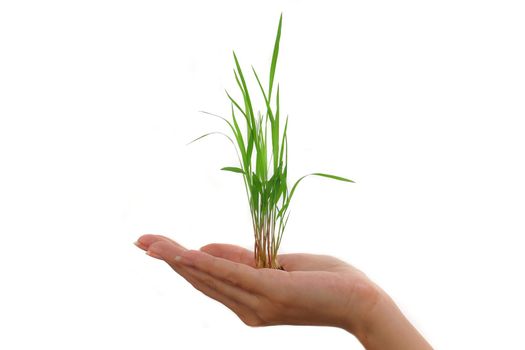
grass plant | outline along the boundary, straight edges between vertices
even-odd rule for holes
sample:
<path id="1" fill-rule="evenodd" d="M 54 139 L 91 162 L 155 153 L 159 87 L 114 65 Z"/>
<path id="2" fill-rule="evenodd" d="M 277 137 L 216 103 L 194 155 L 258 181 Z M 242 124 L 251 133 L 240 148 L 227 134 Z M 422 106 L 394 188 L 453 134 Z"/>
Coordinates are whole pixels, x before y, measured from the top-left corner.
<path id="1" fill-rule="evenodd" d="M 257 268 L 282 268 L 276 258 L 289 217 L 289 206 L 297 187 L 302 180 L 309 176 L 319 176 L 347 182 L 355 182 L 349 179 L 325 173 L 310 173 L 299 178 L 290 189 L 287 183 L 288 165 L 288 139 L 287 135 L 288 117 L 283 121 L 280 105 L 280 97 L 279 84 L 274 89 L 274 81 L 278 58 L 282 24 L 282 13 L 279 22 L 272 57 L 267 88 L 265 89 L 255 69 L 251 68 L 265 103 L 263 111 L 255 111 L 244 73 L 234 50 L 233 55 L 235 65 L 234 76 L 242 98 L 235 100 L 226 89 L 226 94 L 231 106 L 231 120 L 218 115 L 204 111 L 200 112 L 220 118 L 226 123 L 233 137 L 221 132 L 213 132 L 205 134 L 190 142 L 194 142 L 212 134 L 219 134 L 228 138 L 235 147 L 239 163 L 238 166 L 226 166 L 222 170 L 240 174 L 243 178 L 251 214 L 254 237 L 254 256 Z"/>

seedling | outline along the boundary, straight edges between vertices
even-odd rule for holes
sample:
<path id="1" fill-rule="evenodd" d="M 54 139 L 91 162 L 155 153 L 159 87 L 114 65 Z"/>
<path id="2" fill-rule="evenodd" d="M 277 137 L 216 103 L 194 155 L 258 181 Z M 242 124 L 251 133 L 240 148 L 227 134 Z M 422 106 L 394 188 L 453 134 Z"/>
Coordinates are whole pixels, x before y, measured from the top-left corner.
<path id="1" fill-rule="evenodd" d="M 355 182 L 346 178 L 323 173 L 312 173 L 300 177 L 289 190 L 287 183 L 288 157 L 288 139 L 287 135 L 288 121 L 287 115 L 282 131 L 279 84 L 274 91 L 274 80 L 278 57 L 282 23 L 282 13 L 277 31 L 270 68 L 268 90 L 264 89 L 258 75 L 252 65 L 252 70 L 265 102 L 264 113 L 259 112 L 255 113 L 244 75 L 235 52 L 233 54 L 235 64 L 234 76 L 242 97 L 240 104 L 226 91 L 227 96 L 231 105 L 231 120 L 209 112 L 202 112 L 220 118 L 226 122 L 234 138 L 226 134 L 219 132 L 208 133 L 190 142 L 191 143 L 212 134 L 220 134 L 228 138 L 236 149 L 239 165 L 225 167 L 220 170 L 241 174 L 244 182 L 251 214 L 254 236 L 254 257 L 257 267 L 283 269 L 277 260 L 277 255 L 283 234 L 289 218 L 289 205 L 299 183 L 305 178 L 314 175 L 349 182 Z M 272 99 L 275 91 L 275 105 Z"/>

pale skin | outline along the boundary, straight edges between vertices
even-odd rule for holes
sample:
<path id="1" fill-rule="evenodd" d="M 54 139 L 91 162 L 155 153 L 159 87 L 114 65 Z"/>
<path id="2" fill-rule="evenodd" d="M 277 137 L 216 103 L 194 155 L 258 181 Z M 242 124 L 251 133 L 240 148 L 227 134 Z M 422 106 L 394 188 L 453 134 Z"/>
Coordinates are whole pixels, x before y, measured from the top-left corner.
<path id="1" fill-rule="evenodd" d="M 385 350 L 410 349 L 433 349 L 430 345 L 406 318 L 388 295 L 362 272 L 349 264 L 332 256 L 308 254 L 279 254 L 278 260 L 285 270 L 256 268 L 252 251 L 235 245 L 214 243 L 204 246 L 198 250 L 188 250 L 170 238 L 160 235 L 147 234 L 140 237 L 135 244 L 149 255 L 165 262 L 199 291 L 223 304 L 235 313 L 246 325 L 254 327 L 281 325 L 308 325 L 329 326 L 341 328 L 354 335 L 367 350 L 381 349 Z"/>

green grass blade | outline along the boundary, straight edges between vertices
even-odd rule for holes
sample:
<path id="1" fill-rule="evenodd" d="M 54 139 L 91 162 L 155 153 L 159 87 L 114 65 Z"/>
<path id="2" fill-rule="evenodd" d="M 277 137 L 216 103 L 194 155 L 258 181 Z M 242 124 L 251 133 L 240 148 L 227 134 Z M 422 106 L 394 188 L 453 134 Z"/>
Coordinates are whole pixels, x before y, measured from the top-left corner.
<path id="1" fill-rule="evenodd" d="M 251 162 L 253 150 L 255 142 L 254 140 L 256 136 L 255 135 L 255 129 L 251 128 L 249 128 L 247 134 L 247 157 Z"/>
<path id="2" fill-rule="evenodd" d="M 284 168 L 280 174 L 281 179 L 280 179 L 279 198 L 281 195 L 283 196 L 283 200 L 286 201 L 287 191 L 287 167 L 285 164 Z M 282 164 L 279 166 L 281 169 Z"/>
<path id="3" fill-rule="evenodd" d="M 189 145 L 208 136 L 217 134 L 225 137 L 230 141 L 233 146 L 240 164 L 242 164 L 241 159 L 238 152 L 236 145 L 235 147 L 235 142 L 226 134 L 222 132 L 211 132 L 200 136 L 186 144 L 187 145 Z"/>
<path id="4" fill-rule="evenodd" d="M 256 149 L 257 158 L 260 153 L 262 149 L 261 141 L 259 142 L 260 139 L 257 135 L 257 125 L 253 111 L 251 100 L 244 76 L 236 55 L 234 51 L 233 53 L 234 59 L 242 86 L 241 91 L 243 94 L 246 110 L 245 114 L 247 122 L 247 136 L 248 144 L 247 151 L 247 155 L 251 160 L 251 156 L 253 149 L 254 145 Z"/>
<path id="5" fill-rule="evenodd" d="M 234 111 L 233 104 L 231 106 L 232 116 L 232 120 L 233 118 L 234 125 L 232 128 L 235 137 L 237 141 L 238 148 L 240 149 L 242 158 L 242 165 L 243 165 L 245 169 L 249 169 L 249 165 L 250 161 L 247 155 L 244 142 L 241 131 L 237 122 Z"/>
<path id="6" fill-rule="evenodd" d="M 271 100 L 271 97 L 273 84 L 276 68 L 277 61 L 279 50 L 280 39 L 281 35 L 282 19 L 282 13 L 281 13 L 275 42 L 274 47 L 270 71 L 269 90 L 268 96 L 268 100 Z"/>
<path id="7" fill-rule="evenodd" d="M 263 88 L 257 73 L 256 72 L 253 66 L 252 65 L 252 70 L 255 76 L 259 86 L 264 98 L 266 105 L 270 104 L 269 103 L 268 99 L 264 90 L 264 88 Z"/>
<path id="8" fill-rule="evenodd" d="M 320 176 L 329 178 L 337 180 L 342 181 L 348 182 L 355 183 L 355 181 L 342 177 L 329 174 L 321 173 L 313 173 L 309 175 L 311 175 Z"/>
<path id="9" fill-rule="evenodd" d="M 211 116 L 215 116 L 215 117 L 219 118 L 227 123 L 234 134 L 237 137 L 235 128 L 234 127 L 228 120 L 221 116 L 219 116 L 219 115 L 204 111 L 198 111 L 200 112 Z M 232 107 L 233 109 L 233 106 Z M 235 119 L 234 120 L 235 122 Z"/>
<path id="10" fill-rule="evenodd" d="M 223 120 L 229 124 L 230 124 L 228 120 L 225 118 L 219 115 L 205 111 L 201 110 L 198 111 L 199 113 L 203 113 L 209 115 L 214 116 Z"/>
<path id="11" fill-rule="evenodd" d="M 239 82 L 239 78 L 235 69 L 233 70 L 235 78 L 235 79 L 239 88 L 240 89 L 242 94 L 244 95 L 244 89 L 240 81 Z"/>
<path id="12" fill-rule="evenodd" d="M 355 183 L 352 180 L 338 176 L 322 173 L 312 173 L 303 176 L 296 181 L 287 199 L 286 203 L 281 210 L 285 213 L 287 209 L 295 191 L 299 183 L 305 178 L 309 176 L 320 176 L 329 178 L 342 181 Z"/>
<path id="13" fill-rule="evenodd" d="M 297 180 L 293 186 L 291 191 L 288 197 L 287 203 L 284 208 L 286 211 L 286 209 L 288 206 L 298 185 L 301 181 L 309 175 L 305 175 L 303 176 Z"/>
<path id="14" fill-rule="evenodd" d="M 232 116 L 234 123 L 233 125 L 225 118 L 216 114 L 204 111 L 199 111 L 199 112 L 219 118 L 224 121 L 228 124 L 237 142 L 237 146 L 241 153 L 242 159 L 241 165 L 246 165 L 246 151 L 244 143 L 241 132 L 236 119 L 233 108 L 233 103 L 231 107 L 232 109 Z M 199 139 L 208 135 L 208 134 L 200 137 Z"/>
<path id="15" fill-rule="evenodd" d="M 280 112 L 279 95 L 279 85 L 277 85 L 276 104 L 276 111 L 274 121 L 272 124 L 272 145 L 274 164 L 274 172 L 278 170 L 277 169 L 279 162 L 278 155 L 279 157 L 279 132 L 280 134 L 279 125 L 279 116 Z"/>
<path id="16" fill-rule="evenodd" d="M 237 167 L 224 167 L 220 169 L 224 171 L 229 171 L 231 172 L 245 174 L 245 172 L 241 169 Z"/>
<path id="17" fill-rule="evenodd" d="M 217 134 L 220 132 L 209 132 L 211 133 L 207 133 L 196 138 L 186 144 L 187 145 L 189 145 L 193 143 L 210 135 Z M 227 135 L 224 136 L 228 137 Z"/>
<path id="18" fill-rule="evenodd" d="M 225 90 L 225 91 L 227 95 L 230 100 L 235 106 L 244 116 L 247 120 L 248 123 L 248 118 L 245 112 L 239 105 L 229 94 L 227 90 Z"/>
<path id="19" fill-rule="evenodd" d="M 354 183 L 355 182 L 349 179 L 333 175 L 322 173 L 312 173 L 302 176 L 299 180 L 298 179 L 292 188 L 291 192 L 290 193 L 289 199 L 291 199 L 296 188 L 299 183 L 305 178 L 309 176 L 320 176 L 329 178 L 342 181 L 350 182 Z"/>
<path id="20" fill-rule="evenodd" d="M 258 177 L 255 173 L 252 173 L 252 181 L 251 194 L 252 204 L 256 211 L 257 212 L 258 212 L 260 207 L 259 203 L 261 188 L 262 190 L 262 185 Z"/>
<path id="21" fill-rule="evenodd" d="M 256 132 L 255 141 L 254 139 L 256 150 L 256 173 L 259 178 L 263 181 L 265 180 L 266 164 L 266 158 L 265 160 L 266 154 L 265 155 L 266 146 L 264 136 L 264 132 L 262 126 L 262 118 L 259 118 L 258 120 Z"/>
<path id="22" fill-rule="evenodd" d="M 243 73 L 237 58 L 235 52 L 233 52 L 234 59 L 236 67 L 237 67 L 237 71 L 242 84 L 242 88 L 241 90 L 243 94 L 244 100 L 245 98 L 246 112 L 247 116 L 251 117 L 252 126 L 254 123 L 254 115 L 250 97 L 246 82 L 245 81 Z"/>
<path id="23" fill-rule="evenodd" d="M 274 118 L 272 110 L 270 104 L 270 102 L 267 97 L 261 83 L 257 73 L 256 72 L 253 66 L 252 65 L 252 69 L 257 81 L 261 91 L 263 95 L 267 110 L 267 114 L 270 119 L 271 124 L 273 125 L 274 121 Z"/>
<path id="24" fill-rule="evenodd" d="M 281 145 L 281 149 L 279 158 L 279 162 L 282 163 L 283 161 L 283 152 L 285 147 L 287 147 L 287 143 L 285 142 L 287 138 L 287 134 L 288 116 L 287 117 L 285 123 L 285 125 L 282 137 Z"/>

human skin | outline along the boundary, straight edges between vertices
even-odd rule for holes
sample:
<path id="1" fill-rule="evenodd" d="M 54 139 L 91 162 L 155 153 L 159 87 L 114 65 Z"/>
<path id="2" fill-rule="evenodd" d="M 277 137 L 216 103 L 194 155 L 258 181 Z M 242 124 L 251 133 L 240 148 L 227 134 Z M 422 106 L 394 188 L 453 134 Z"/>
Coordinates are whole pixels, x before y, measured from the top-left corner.
<path id="1" fill-rule="evenodd" d="M 213 243 L 196 250 L 188 250 L 170 238 L 160 235 L 147 234 L 140 237 L 135 244 L 152 257 L 163 260 L 198 290 L 228 307 L 246 324 L 253 327 L 280 325 L 307 325 L 330 326 L 341 328 L 356 336 L 366 349 L 433 349 L 405 317 L 390 297 L 361 271 L 343 261 L 331 256 L 299 253 L 278 255 L 278 260 L 284 270 L 261 268 L 256 268 L 252 251 L 234 245 Z"/>

